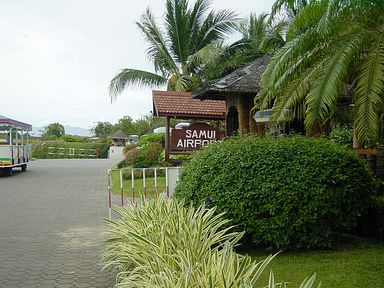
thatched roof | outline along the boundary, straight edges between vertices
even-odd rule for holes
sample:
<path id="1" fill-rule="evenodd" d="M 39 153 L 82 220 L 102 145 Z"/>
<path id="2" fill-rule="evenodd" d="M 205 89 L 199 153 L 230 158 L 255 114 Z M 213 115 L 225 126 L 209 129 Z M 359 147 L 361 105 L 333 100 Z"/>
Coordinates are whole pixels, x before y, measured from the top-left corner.
<path id="1" fill-rule="evenodd" d="M 251 63 L 242 68 L 240 68 L 213 83 L 208 85 L 202 90 L 193 94 L 193 98 L 201 99 L 205 99 L 226 100 L 226 95 L 241 94 L 246 95 L 255 96 L 259 90 L 259 84 L 263 73 L 272 55 L 264 55 Z"/>
<path id="2" fill-rule="evenodd" d="M 121 130 L 119 130 L 109 136 L 108 138 L 113 139 L 128 139 L 128 136 Z"/>
<path id="3" fill-rule="evenodd" d="M 201 101 L 197 99 L 193 99 L 191 92 L 162 91 L 157 91 L 153 90 L 153 115 L 159 117 L 166 117 L 168 116 L 181 119 L 225 119 L 226 109 L 225 101 L 211 100 Z"/>

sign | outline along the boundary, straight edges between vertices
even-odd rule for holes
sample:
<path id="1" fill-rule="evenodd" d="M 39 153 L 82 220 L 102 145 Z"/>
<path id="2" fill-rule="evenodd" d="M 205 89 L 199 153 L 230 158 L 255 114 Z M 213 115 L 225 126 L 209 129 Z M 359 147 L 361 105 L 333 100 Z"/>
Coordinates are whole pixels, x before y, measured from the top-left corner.
<path id="1" fill-rule="evenodd" d="M 204 146 L 214 143 L 223 138 L 223 133 L 216 128 L 212 126 L 205 123 L 196 123 L 188 127 L 184 127 L 181 129 L 175 129 L 172 131 L 171 146 L 171 150 L 176 151 L 186 151 L 197 150 Z"/>

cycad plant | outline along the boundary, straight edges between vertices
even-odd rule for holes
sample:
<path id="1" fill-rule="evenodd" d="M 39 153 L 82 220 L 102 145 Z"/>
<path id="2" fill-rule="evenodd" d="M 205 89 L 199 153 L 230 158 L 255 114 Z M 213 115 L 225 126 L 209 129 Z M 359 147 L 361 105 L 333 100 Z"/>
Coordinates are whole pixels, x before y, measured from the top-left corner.
<path id="1" fill-rule="evenodd" d="M 148 45 L 147 54 L 155 69 L 155 73 L 130 68 L 122 69 L 112 80 L 110 84 L 110 96 L 113 100 L 125 87 L 135 85 L 153 87 L 167 84 L 167 90 L 184 91 L 192 91 L 201 85 L 204 77 L 203 68 L 207 65 L 215 62 L 211 60 L 223 51 L 222 40 L 230 33 L 236 29 L 239 20 L 234 12 L 229 10 L 223 10 L 216 12 L 210 10 L 211 0 L 196 0 L 193 5 L 189 6 L 188 0 L 166 0 L 165 25 L 159 25 L 149 9 L 142 15 L 141 20 L 136 23 Z"/>
<path id="2" fill-rule="evenodd" d="M 273 107 L 272 119 L 279 119 L 288 109 L 295 110 L 297 115 L 305 117 L 305 127 L 310 131 L 326 123 L 334 113 L 341 97 L 347 98 L 351 97 L 349 104 L 354 107 L 353 115 L 356 139 L 359 145 L 378 140 L 383 111 L 384 77 L 384 1 L 346 0 L 320 0 L 310 2 L 293 18 L 287 32 L 287 43 L 272 58 L 261 80 L 261 90 L 255 99 L 256 107 L 260 109 Z"/>

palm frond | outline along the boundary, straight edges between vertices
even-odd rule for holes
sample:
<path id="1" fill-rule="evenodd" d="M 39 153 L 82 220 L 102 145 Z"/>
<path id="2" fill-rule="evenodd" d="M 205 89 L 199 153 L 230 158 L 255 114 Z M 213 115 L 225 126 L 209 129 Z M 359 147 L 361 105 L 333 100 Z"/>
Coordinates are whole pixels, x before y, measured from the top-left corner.
<path id="1" fill-rule="evenodd" d="M 288 26 L 288 22 L 283 20 L 281 21 L 275 22 L 271 24 L 268 28 L 267 32 L 262 40 L 262 41 L 259 46 L 259 48 L 266 52 L 274 51 L 284 46 L 286 42 L 285 39 L 286 30 Z"/>
<path id="2" fill-rule="evenodd" d="M 204 21 L 204 18 L 207 13 L 210 6 L 211 6 L 212 2 L 211 0 L 197 0 L 193 6 L 192 10 L 190 12 L 190 32 L 191 30 L 190 40 L 191 52 L 193 53 L 198 50 L 199 50 L 198 47 L 200 31 L 202 25 Z"/>
<path id="3" fill-rule="evenodd" d="M 311 29 L 317 29 L 319 22 L 323 16 L 327 8 L 327 1 L 312 1 L 293 18 L 291 22 L 287 31 L 287 35 L 286 36 L 288 42 L 294 39 L 298 36 L 302 34 Z"/>
<path id="4" fill-rule="evenodd" d="M 155 19 L 148 8 L 145 13 L 141 17 L 141 21 L 135 23 L 139 28 L 145 37 L 146 41 L 150 44 L 147 50 L 148 57 L 154 64 L 156 71 L 162 71 L 163 76 L 167 77 L 167 71 L 177 71 L 178 68 L 170 53 L 165 40 L 162 35 L 162 31 L 158 27 L 156 23 Z"/>
<path id="5" fill-rule="evenodd" d="M 315 81 L 313 86 L 306 99 L 307 108 L 306 115 L 305 124 L 307 128 L 311 128 L 316 124 L 322 124 L 333 112 L 337 104 L 337 100 L 345 86 L 345 81 L 348 75 L 352 63 L 358 54 L 360 46 L 366 38 L 366 33 L 359 33 L 352 38 L 349 42 L 337 49 L 333 56 L 328 59 L 319 73 L 319 77 Z"/>
<path id="6" fill-rule="evenodd" d="M 273 19 L 277 18 L 277 15 L 281 14 L 285 14 L 291 19 L 297 15 L 298 13 L 312 2 L 317 1 L 315 0 L 276 0 L 273 5 L 272 7 L 271 14 L 271 18 Z"/>
<path id="7" fill-rule="evenodd" d="M 384 84 L 384 33 L 381 33 L 373 46 L 374 47 L 370 52 L 365 59 L 365 62 L 362 66 L 357 79 L 356 89 L 354 97 L 354 104 L 355 102 L 354 113 L 356 115 L 355 122 L 355 130 L 358 141 L 362 144 L 368 139 L 371 140 L 377 140 L 379 135 L 380 123 L 380 117 L 383 110 Z"/>
<path id="8" fill-rule="evenodd" d="M 229 34 L 237 29 L 239 21 L 238 15 L 234 12 L 230 10 L 222 10 L 216 13 L 212 12 L 208 14 L 205 20 L 201 26 L 200 33 L 200 39 L 197 48 L 199 50 L 206 45 L 213 42 L 222 40 Z"/>
<path id="9" fill-rule="evenodd" d="M 256 52 L 253 52 L 252 55 L 248 55 L 251 49 L 250 48 L 251 43 L 246 41 L 238 41 L 229 46 L 222 43 L 211 44 L 201 49 L 191 56 L 189 63 L 190 67 L 190 71 L 196 71 L 204 81 L 208 81 L 217 79 L 248 63 L 255 58 Z M 257 56 L 261 56 L 263 54 L 259 50 Z"/>
<path id="10" fill-rule="evenodd" d="M 317 61 L 319 57 L 318 53 L 321 48 L 326 45 L 320 46 L 313 45 L 313 39 L 315 39 L 318 34 L 315 30 L 310 30 L 305 33 L 294 40 L 286 43 L 286 45 L 280 49 L 274 54 L 261 78 L 260 85 L 261 89 L 259 93 L 259 98 L 258 103 L 261 103 L 262 107 L 270 106 L 275 97 L 280 94 L 286 85 L 296 77 L 303 71 L 310 67 L 312 62 Z"/>
<path id="11" fill-rule="evenodd" d="M 189 41 L 190 31 L 188 5 L 188 0 L 167 0 L 166 5 L 166 12 L 165 19 L 167 35 L 169 39 L 170 47 L 174 56 L 181 66 L 183 69 L 183 67 L 187 61 L 187 57 L 189 53 Z"/>
<path id="12" fill-rule="evenodd" d="M 294 111 L 301 112 L 302 109 L 296 109 L 297 107 L 301 107 L 307 95 L 311 88 L 312 83 L 317 76 L 321 67 L 324 65 L 325 59 L 322 59 L 312 66 L 303 71 L 298 77 L 289 83 L 275 99 L 272 111 L 271 118 L 272 121 L 276 121 L 279 119 L 283 119 L 285 115 L 288 110 Z M 303 117 L 302 113 L 295 113 L 297 117 Z"/>
<path id="13" fill-rule="evenodd" d="M 175 84 L 175 91 L 192 91 L 193 84 L 193 80 L 192 76 L 186 75 L 181 75 L 181 76 L 177 78 L 177 80 Z"/>
<path id="14" fill-rule="evenodd" d="M 240 23 L 240 32 L 242 33 L 243 37 L 243 38 L 254 39 L 259 41 L 260 43 L 263 38 L 267 30 L 266 27 L 269 25 L 267 21 L 268 17 L 268 13 L 262 13 L 258 15 L 251 13 L 248 19 Z"/>
<path id="15" fill-rule="evenodd" d="M 118 95 L 121 94 L 124 89 L 128 86 L 138 86 L 157 87 L 163 85 L 167 83 L 167 79 L 159 75 L 149 72 L 140 70 L 130 69 L 123 69 L 111 80 L 109 88 L 109 93 L 111 101 L 115 100 Z"/>

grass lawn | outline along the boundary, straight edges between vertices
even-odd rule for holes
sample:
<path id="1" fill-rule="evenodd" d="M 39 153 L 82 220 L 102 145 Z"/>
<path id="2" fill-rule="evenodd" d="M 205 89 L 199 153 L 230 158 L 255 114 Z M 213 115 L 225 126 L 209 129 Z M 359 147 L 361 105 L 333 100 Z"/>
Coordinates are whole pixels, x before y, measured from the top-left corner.
<path id="1" fill-rule="evenodd" d="M 291 283 L 287 287 L 299 287 L 304 278 L 317 272 L 317 283 L 321 280 L 321 287 L 356 288 L 384 287 L 384 243 L 375 243 L 363 240 L 359 240 L 353 239 L 350 244 L 339 245 L 343 246 L 331 251 L 315 251 L 292 253 L 282 252 L 276 256 L 263 279 L 264 283 L 267 283 L 270 269 L 274 272 L 276 282 L 286 281 Z M 257 259 L 262 259 L 269 253 L 258 251 L 248 253 Z"/>
<path id="2" fill-rule="evenodd" d="M 116 194 L 120 194 L 120 176 L 119 171 L 115 170 L 117 171 L 112 171 L 112 193 Z M 151 197 L 156 194 L 155 185 L 155 181 L 153 177 L 149 177 L 151 178 L 146 178 L 146 186 L 147 196 Z M 132 179 L 123 179 L 123 189 L 125 197 L 132 197 Z M 138 197 L 143 194 L 143 181 L 142 177 L 138 178 L 135 178 L 134 182 L 135 190 L 135 196 Z M 165 181 L 165 177 L 157 177 L 157 193 L 161 193 L 165 192 L 166 186 Z"/>

